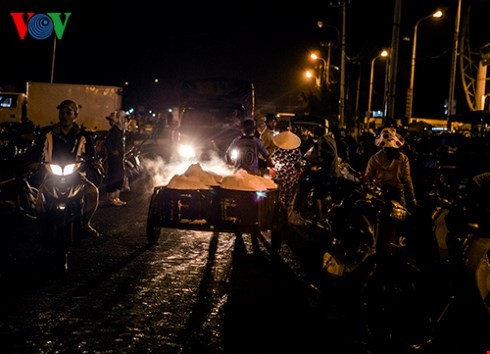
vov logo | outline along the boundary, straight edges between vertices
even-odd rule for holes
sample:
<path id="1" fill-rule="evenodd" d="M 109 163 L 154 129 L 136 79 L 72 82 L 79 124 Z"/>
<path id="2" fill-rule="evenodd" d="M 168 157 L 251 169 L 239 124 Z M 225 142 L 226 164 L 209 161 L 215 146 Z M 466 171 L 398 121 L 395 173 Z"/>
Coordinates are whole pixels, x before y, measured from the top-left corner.
<path id="1" fill-rule="evenodd" d="M 42 14 L 36 14 L 32 12 L 23 13 L 19 12 L 12 12 L 10 14 L 13 19 L 16 28 L 20 39 L 24 40 L 28 32 L 32 38 L 39 40 L 44 40 L 48 38 L 55 32 L 57 39 L 62 39 L 68 21 L 72 13 L 55 13 L 57 12 Z M 64 20 L 62 20 L 62 15 L 64 15 Z"/>

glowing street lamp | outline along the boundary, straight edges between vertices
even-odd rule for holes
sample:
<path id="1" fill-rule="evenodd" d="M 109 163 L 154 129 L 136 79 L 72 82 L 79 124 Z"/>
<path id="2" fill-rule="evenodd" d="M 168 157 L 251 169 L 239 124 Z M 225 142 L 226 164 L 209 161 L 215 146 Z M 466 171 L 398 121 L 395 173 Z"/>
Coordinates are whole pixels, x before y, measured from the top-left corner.
<path id="1" fill-rule="evenodd" d="M 307 79 L 311 79 L 314 78 L 317 86 L 318 86 L 319 88 L 321 79 L 316 76 L 311 70 L 307 70 L 305 73 L 305 75 Z"/>
<path id="2" fill-rule="evenodd" d="M 369 89 L 368 102 L 367 113 L 368 123 L 369 121 L 370 116 L 371 118 L 371 109 L 372 97 L 374 73 L 374 66 L 376 59 L 381 57 L 384 58 L 388 56 L 389 55 L 388 51 L 384 50 L 383 51 L 372 59 L 371 64 L 370 78 Z"/>
<path id="3" fill-rule="evenodd" d="M 416 55 L 417 35 L 417 31 L 419 23 L 425 20 L 432 18 L 439 18 L 443 15 L 442 11 L 438 10 L 437 11 L 429 15 L 422 18 L 417 21 L 414 27 L 413 41 L 412 45 L 411 68 L 409 86 L 407 94 L 406 103 L 406 110 L 405 114 L 407 119 L 409 119 L 412 117 L 413 97 L 414 80 L 415 70 Z"/>
<path id="4" fill-rule="evenodd" d="M 325 77 L 325 82 L 328 86 L 329 82 L 329 70 L 330 64 L 328 59 L 328 61 L 321 57 L 320 57 L 315 53 L 311 53 L 310 58 L 313 60 L 320 60 L 322 61 L 323 67 L 324 75 L 320 75 L 320 77 Z"/>

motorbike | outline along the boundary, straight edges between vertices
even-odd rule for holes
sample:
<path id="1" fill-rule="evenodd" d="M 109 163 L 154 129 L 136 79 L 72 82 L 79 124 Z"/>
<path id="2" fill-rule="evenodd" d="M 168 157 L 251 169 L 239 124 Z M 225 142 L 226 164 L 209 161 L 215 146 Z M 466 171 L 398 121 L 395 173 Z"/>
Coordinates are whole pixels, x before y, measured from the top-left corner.
<path id="1" fill-rule="evenodd" d="M 408 234 L 405 245 L 399 244 L 395 245 L 396 251 L 391 257 L 374 257 L 373 266 L 364 279 L 361 288 L 362 319 L 368 338 L 380 347 L 397 347 L 392 351 L 414 352 L 430 348 L 436 333 L 441 330 L 441 322 L 459 305 L 464 313 L 473 313 L 472 318 L 485 318 L 490 321 L 490 238 L 487 228 L 481 226 L 486 220 L 476 217 L 481 209 L 476 210 L 472 208 L 473 198 L 466 193 L 463 185 L 452 186 L 440 175 L 426 201 L 419 208 L 417 217 L 412 224 L 421 224 Z M 418 233 L 424 239 L 433 239 L 423 246 L 409 244 L 415 241 Z M 430 251 L 422 254 L 413 252 L 422 248 Z"/>
<path id="2" fill-rule="evenodd" d="M 290 217 L 290 223 L 299 228 L 303 228 L 311 235 L 318 238 L 324 251 L 323 260 L 323 268 L 329 275 L 342 276 L 355 271 L 375 250 L 374 225 L 374 212 L 362 201 L 372 198 L 374 194 L 379 192 L 375 186 L 362 179 L 359 173 L 346 163 L 341 163 L 341 177 L 326 181 L 319 168 L 310 164 L 304 165 L 294 201 L 294 212 L 301 218 Z"/>
<path id="3" fill-rule="evenodd" d="M 130 183 L 142 175 L 144 169 L 141 163 L 140 157 L 141 153 L 140 149 L 133 145 L 127 150 L 124 156 L 125 173 L 127 178 Z"/>
<path id="4" fill-rule="evenodd" d="M 41 233 L 43 240 L 54 252 L 54 266 L 63 271 L 68 271 L 69 255 L 72 248 L 80 243 L 83 237 L 84 199 L 84 194 L 85 184 L 81 173 L 82 167 L 87 161 L 80 160 L 75 162 L 61 163 L 44 163 L 46 174 L 43 185 L 39 192 L 42 199 L 42 209 L 38 218 L 41 228 Z"/>
<path id="5" fill-rule="evenodd" d="M 390 348 L 394 352 L 410 352 L 424 349 L 431 344 L 436 331 L 436 327 L 451 301 L 450 287 L 436 271 L 425 268 L 410 251 L 409 243 L 412 239 L 408 228 L 402 227 L 410 215 L 409 211 L 402 205 L 392 200 L 375 197 L 361 202 L 374 210 L 373 236 L 375 241 L 375 251 L 369 255 L 365 274 L 360 279 L 360 305 L 361 319 L 368 342 L 378 348 Z"/>
<path id="6" fill-rule="evenodd" d="M 439 261 L 441 265 L 451 272 L 453 282 L 463 285 L 465 292 L 459 296 L 469 297 L 472 303 L 476 305 L 476 310 L 483 313 L 490 318 L 490 230 L 488 226 L 488 208 L 475 203 L 475 196 L 468 193 L 467 180 L 463 180 L 456 188 L 457 192 L 443 194 L 439 189 L 431 194 L 433 204 L 432 213 L 434 237 L 437 241 Z"/>
<path id="7" fill-rule="evenodd" d="M 19 171 L 16 171 L 14 176 L 1 181 L 0 182 L 0 205 L 2 208 L 13 210 L 28 218 L 33 220 L 37 218 L 35 207 L 38 192 L 37 183 L 34 170 L 27 167 Z"/>

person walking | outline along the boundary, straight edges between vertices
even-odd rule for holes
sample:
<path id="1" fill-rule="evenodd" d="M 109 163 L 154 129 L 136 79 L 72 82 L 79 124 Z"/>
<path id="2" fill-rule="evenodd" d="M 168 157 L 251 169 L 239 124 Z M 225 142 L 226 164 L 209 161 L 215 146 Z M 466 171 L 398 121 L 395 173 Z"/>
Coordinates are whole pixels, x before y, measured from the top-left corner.
<path id="1" fill-rule="evenodd" d="M 72 161 L 76 161 L 82 158 L 93 160 L 95 156 L 95 148 L 92 139 L 86 131 L 82 130 L 76 122 L 81 106 L 76 101 L 69 99 L 65 99 L 57 106 L 59 122 L 47 128 L 42 135 L 38 144 L 41 154 L 41 162 Z M 90 237 L 97 238 L 100 236 L 99 232 L 91 226 L 90 222 L 97 209 L 99 202 L 99 190 L 83 173 L 81 177 L 84 183 L 84 218 L 83 223 L 85 234 Z M 40 185 L 37 201 L 36 199 L 36 209 L 38 213 L 42 213 L 43 207 L 43 195 L 45 190 L 44 181 Z"/>
<path id="2" fill-rule="evenodd" d="M 108 170 L 106 180 L 107 204 L 113 206 L 117 206 L 117 207 L 125 205 L 127 203 L 120 199 L 120 193 L 124 186 L 125 172 L 124 162 L 125 146 L 126 113 L 124 110 L 123 110 L 117 110 L 119 111 L 112 112 L 108 119 L 112 125 L 108 133 L 105 144 Z"/>
<path id="3" fill-rule="evenodd" d="M 256 130 L 254 119 L 245 119 L 242 124 L 242 135 L 235 138 L 231 143 L 226 151 L 225 156 L 226 162 L 233 165 L 235 169 L 235 172 L 242 168 L 251 174 L 260 175 L 259 160 L 259 155 L 263 157 L 266 160 L 269 167 L 273 166 L 270 154 L 265 147 L 262 141 L 254 135 Z"/>
<path id="4" fill-rule="evenodd" d="M 301 139 L 295 134 L 289 131 L 284 131 L 272 137 L 273 142 L 277 148 L 274 151 L 271 155 L 271 158 L 274 165 L 275 177 L 279 182 L 281 187 L 279 191 L 279 201 L 284 211 L 285 211 L 288 216 L 292 210 L 292 203 L 297 186 L 300 174 L 300 165 L 302 158 L 302 154 L 299 148 L 301 144 Z"/>

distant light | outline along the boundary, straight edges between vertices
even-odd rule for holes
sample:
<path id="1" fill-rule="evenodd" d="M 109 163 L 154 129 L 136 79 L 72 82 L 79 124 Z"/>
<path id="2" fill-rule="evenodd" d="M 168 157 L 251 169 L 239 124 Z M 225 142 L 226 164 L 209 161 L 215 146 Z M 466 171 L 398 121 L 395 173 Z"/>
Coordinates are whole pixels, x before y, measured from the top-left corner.
<path id="1" fill-rule="evenodd" d="M 437 18 L 441 17 L 443 15 L 442 11 L 439 10 L 435 12 L 432 16 L 432 17 Z"/>
<path id="2" fill-rule="evenodd" d="M 172 108 L 168 108 L 168 112 L 170 113 L 174 111 L 173 110 Z"/>

